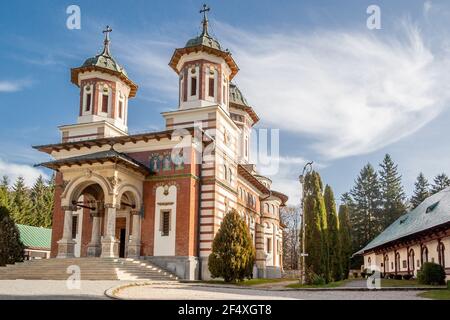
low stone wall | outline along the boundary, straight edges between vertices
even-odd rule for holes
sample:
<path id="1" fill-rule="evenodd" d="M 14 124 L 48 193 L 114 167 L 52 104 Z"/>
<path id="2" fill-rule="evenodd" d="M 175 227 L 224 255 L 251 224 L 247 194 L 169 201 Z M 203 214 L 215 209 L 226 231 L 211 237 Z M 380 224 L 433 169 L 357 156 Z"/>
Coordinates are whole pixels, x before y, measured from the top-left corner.
<path id="1" fill-rule="evenodd" d="M 160 267 L 177 275 L 180 279 L 187 280 L 198 280 L 199 267 L 198 258 L 190 256 L 145 256 L 144 259 Z"/>

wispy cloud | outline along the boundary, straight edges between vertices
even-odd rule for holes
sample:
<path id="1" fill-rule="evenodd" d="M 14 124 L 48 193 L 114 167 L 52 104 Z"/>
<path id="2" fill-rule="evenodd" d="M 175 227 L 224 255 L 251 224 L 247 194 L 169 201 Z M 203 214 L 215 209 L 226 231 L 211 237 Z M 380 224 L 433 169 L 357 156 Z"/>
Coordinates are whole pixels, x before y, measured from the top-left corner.
<path id="1" fill-rule="evenodd" d="M 32 80 L 0 80 L 0 93 L 7 93 L 16 92 L 20 91 L 29 86 L 32 84 Z"/>
<path id="2" fill-rule="evenodd" d="M 6 175 L 12 183 L 20 176 L 23 177 L 27 186 L 32 186 L 37 178 L 41 175 L 46 179 L 49 179 L 48 175 L 44 173 L 44 172 L 29 165 L 15 163 L 4 161 L 0 158 L 0 177 Z"/>
<path id="3" fill-rule="evenodd" d="M 405 21 L 399 34 L 382 37 L 367 33 L 336 31 L 318 31 L 313 33 L 265 34 L 245 32 L 223 24 L 218 25 L 222 37 L 233 50 L 235 58 L 240 63 L 241 71 L 238 79 L 240 87 L 265 121 L 273 126 L 313 138 L 312 147 L 325 158 L 331 159 L 368 153 L 382 148 L 407 136 L 421 128 L 440 113 L 449 99 L 448 88 L 449 78 L 448 73 L 449 61 L 432 53 L 425 45 L 419 30 L 409 22 Z"/>

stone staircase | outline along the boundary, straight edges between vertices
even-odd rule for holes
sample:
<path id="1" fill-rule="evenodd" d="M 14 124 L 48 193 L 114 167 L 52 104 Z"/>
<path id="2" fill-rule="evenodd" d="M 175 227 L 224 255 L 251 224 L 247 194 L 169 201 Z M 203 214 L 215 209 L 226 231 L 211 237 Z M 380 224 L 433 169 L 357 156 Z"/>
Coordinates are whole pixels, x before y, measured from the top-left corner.
<path id="1" fill-rule="evenodd" d="M 14 280 L 18 279 L 29 280 L 66 280 L 80 270 L 80 280 L 139 280 L 162 281 L 174 281 L 179 279 L 174 274 L 146 261 L 131 259 L 115 258 L 70 258 L 66 259 L 51 259 L 33 260 L 0 267 L 0 280 Z"/>

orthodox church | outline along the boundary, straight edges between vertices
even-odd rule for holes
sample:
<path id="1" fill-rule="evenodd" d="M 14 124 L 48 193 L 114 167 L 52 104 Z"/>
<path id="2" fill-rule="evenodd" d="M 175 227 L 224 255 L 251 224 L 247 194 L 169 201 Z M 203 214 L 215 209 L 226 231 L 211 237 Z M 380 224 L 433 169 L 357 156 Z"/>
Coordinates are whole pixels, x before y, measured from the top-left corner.
<path id="1" fill-rule="evenodd" d="M 178 275 L 182 279 L 209 279 L 208 260 L 214 237 L 229 209 L 236 209 L 245 220 L 250 230 L 256 251 L 255 277 L 280 277 L 282 266 L 282 226 L 279 216 L 279 209 L 286 204 L 287 196 L 271 189 L 271 180 L 258 174 L 254 165 L 250 163 L 250 135 L 252 127 L 259 121 L 258 115 L 232 81 L 239 69 L 230 52 L 223 49 L 218 41 L 211 36 L 208 30 L 208 8 L 203 6 L 202 33 L 174 51 L 168 66 L 179 76 L 179 102 L 176 110 L 161 113 L 165 123 L 165 131 L 129 135 L 127 123 L 129 103 L 137 94 L 138 86 L 112 56 L 110 46 L 110 28 L 106 27 L 102 53 L 88 59 L 79 67 L 71 69 L 71 82 L 80 89 L 79 113 L 76 123 L 60 126 L 61 142 L 33 147 L 52 156 L 53 160 L 40 165 L 56 171 L 56 183 L 51 250 L 51 258 L 93 257 L 105 258 L 120 257 L 147 260 Z"/>

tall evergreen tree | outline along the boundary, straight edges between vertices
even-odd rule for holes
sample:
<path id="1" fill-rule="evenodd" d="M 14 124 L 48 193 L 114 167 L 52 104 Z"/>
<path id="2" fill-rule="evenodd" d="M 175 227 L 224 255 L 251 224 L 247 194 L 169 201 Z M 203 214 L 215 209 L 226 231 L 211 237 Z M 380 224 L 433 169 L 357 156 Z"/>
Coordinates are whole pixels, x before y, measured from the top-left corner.
<path id="1" fill-rule="evenodd" d="M 24 248 L 23 244 L 20 239 L 19 231 L 16 226 L 10 215 L 9 211 L 6 207 L 0 206 L 0 266 L 3 266 L 7 264 L 12 264 L 23 261 L 24 257 Z"/>
<path id="2" fill-rule="evenodd" d="M 32 204 L 30 200 L 30 196 L 29 191 L 25 185 L 23 177 L 18 177 L 12 189 L 11 200 L 12 198 L 11 209 L 12 217 L 16 223 L 22 224 L 29 225 L 33 223 L 32 215 L 31 210 L 32 212 Z"/>
<path id="3" fill-rule="evenodd" d="M 336 205 L 334 195 L 332 188 L 328 185 L 326 185 L 324 195 L 324 199 L 326 210 L 327 215 L 328 237 L 328 256 L 330 267 L 330 275 L 332 280 L 337 281 L 341 280 L 343 274 L 342 267 L 341 246 L 339 234 L 339 221 L 338 216 L 336 210 Z"/>
<path id="4" fill-rule="evenodd" d="M 255 257 L 255 251 L 249 229 L 246 223 L 240 216 L 237 211 L 233 209 L 225 216 L 219 230 L 215 236 L 212 247 L 212 252 L 208 259 L 208 267 L 213 278 L 222 277 L 227 282 L 232 282 L 241 281 L 252 276 Z"/>
<path id="5" fill-rule="evenodd" d="M 349 275 L 351 257 L 353 253 L 351 235 L 351 229 L 349 215 L 349 207 L 346 205 L 341 205 L 339 208 L 339 235 L 341 247 L 341 262 L 343 274 L 343 278 L 347 279 Z"/>
<path id="6" fill-rule="evenodd" d="M 305 198 L 304 199 L 304 217 L 306 225 L 305 231 L 306 251 L 308 255 L 305 260 L 307 270 L 321 276 L 327 281 L 329 273 L 328 249 L 327 224 L 325 203 L 323 196 L 322 182 L 320 176 L 317 172 L 313 171 L 305 176 L 304 187 Z"/>
<path id="7" fill-rule="evenodd" d="M 9 208 L 10 204 L 10 198 L 9 181 L 7 176 L 3 176 L 2 179 L 2 181 L 0 183 L 0 206 L 5 206 L 3 207 Z"/>
<path id="8" fill-rule="evenodd" d="M 405 201 L 405 195 L 401 180 L 401 176 L 398 172 L 398 166 L 393 161 L 390 155 L 386 154 L 381 164 L 380 163 L 381 170 L 379 171 L 381 194 L 381 202 L 382 230 L 386 228 L 406 212 Z"/>
<path id="9" fill-rule="evenodd" d="M 433 184 L 431 188 L 431 194 L 434 194 L 450 186 L 450 180 L 448 176 L 444 173 L 441 173 L 434 178 Z"/>
<path id="10" fill-rule="evenodd" d="M 423 173 L 420 173 L 416 180 L 415 185 L 415 189 L 412 197 L 410 202 L 413 209 L 415 208 L 421 203 L 428 197 L 430 196 L 429 185 L 428 181 L 425 177 Z"/>
<path id="11" fill-rule="evenodd" d="M 30 225 L 41 227 L 51 227 L 51 221 L 53 205 L 53 191 L 52 180 L 49 185 L 46 185 L 44 178 L 40 175 L 31 189 L 31 196 L 32 208 L 30 220 Z"/>
<path id="12" fill-rule="evenodd" d="M 350 219 L 352 227 L 352 237 L 354 245 L 354 249 L 358 249 L 363 247 L 375 237 L 382 229 L 380 214 L 381 208 L 380 186 L 377 173 L 376 172 L 371 164 L 367 164 L 361 171 L 355 182 L 355 185 L 350 193 L 352 200 L 354 204 L 351 213 Z"/>

